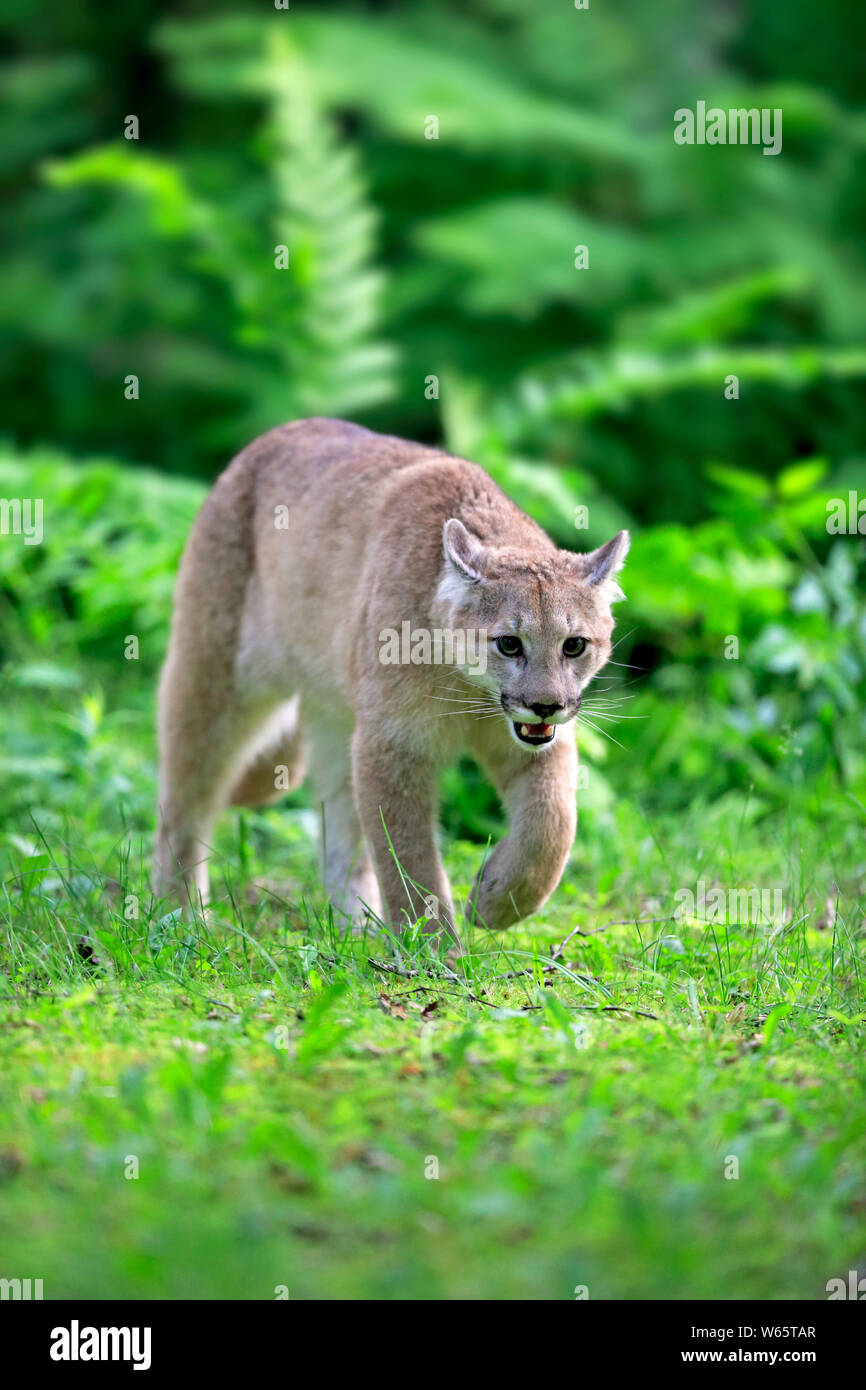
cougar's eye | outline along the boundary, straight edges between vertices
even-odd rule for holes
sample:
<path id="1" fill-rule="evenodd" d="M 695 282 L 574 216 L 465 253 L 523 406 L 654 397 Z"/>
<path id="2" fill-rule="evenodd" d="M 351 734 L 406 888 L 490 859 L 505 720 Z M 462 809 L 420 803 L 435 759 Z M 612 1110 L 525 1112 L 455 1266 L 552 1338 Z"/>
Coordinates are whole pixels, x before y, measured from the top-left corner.
<path id="1" fill-rule="evenodd" d="M 587 643 L 585 638 L 581 637 L 570 637 L 563 642 L 563 654 L 567 657 L 579 657 L 585 651 Z"/>
<path id="2" fill-rule="evenodd" d="M 518 638 L 511 636 L 501 636 L 495 639 L 496 648 L 504 657 L 515 657 L 521 654 L 523 650 L 522 643 Z"/>

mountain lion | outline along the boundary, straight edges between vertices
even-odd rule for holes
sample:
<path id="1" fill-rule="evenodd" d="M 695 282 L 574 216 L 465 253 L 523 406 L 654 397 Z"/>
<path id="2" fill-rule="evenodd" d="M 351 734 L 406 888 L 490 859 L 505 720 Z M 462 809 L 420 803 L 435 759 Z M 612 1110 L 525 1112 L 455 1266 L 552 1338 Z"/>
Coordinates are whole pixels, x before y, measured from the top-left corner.
<path id="1" fill-rule="evenodd" d="M 466 915 L 491 930 L 505 928 L 538 909 L 559 883 L 576 831 L 576 747 L 571 723 L 580 708 L 582 690 L 609 658 L 616 579 L 630 543 L 625 531 L 588 555 L 562 551 L 477 466 L 443 452 L 326 418 L 286 424 L 251 442 L 219 477 L 196 519 L 180 566 L 170 643 L 159 690 L 160 783 L 155 882 L 156 893 L 207 902 L 209 840 L 216 815 L 226 804 L 255 805 L 279 798 L 309 771 L 324 825 L 324 880 L 333 904 L 357 920 L 368 910 L 395 926 L 424 916 L 428 928 L 456 934 L 453 902 L 436 843 L 438 772 L 465 751 L 475 758 L 503 799 L 511 825 L 477 874 Z"/>

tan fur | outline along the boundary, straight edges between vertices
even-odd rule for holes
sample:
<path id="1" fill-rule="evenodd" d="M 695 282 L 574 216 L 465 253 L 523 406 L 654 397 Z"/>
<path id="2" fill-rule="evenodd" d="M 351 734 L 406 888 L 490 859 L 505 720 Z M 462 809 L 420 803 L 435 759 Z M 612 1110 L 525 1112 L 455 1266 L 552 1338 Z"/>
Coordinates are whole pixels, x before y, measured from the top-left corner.
<path id="1" fill-rule="evenodd" d="M 464 751 L 476 758 L 499 792 L 510 818 L 510 832 L 488 856 L 472 891 L 466 914 L 489 928 L 505 928 L 540 907 L 559 882 L 575 833 L 576 750 L 571 725 L 582 689 L 609 657 L 615 578 L 629 543 L 625 532 L 587 557 L 561 551 L 475 464 L 333 419 L 295 421 L 252 442 L 218 478 L 193 527 L 179 571 L 171 639 L 159 693 L 160 788 L 155 877 L 157 893 L 208 901 L 207 856 L 214 819 L 228 802 L 253 804 L 277 796 L 277 773 L 296 786 L 309 763 L 315 797 L 325 817 L 325 886 L 335 905 L 357 918 L 368 908 L 398 926 L 423 914 L 453 933 L 456 916 L 436 841 L 438 771 Z M 487 672 L 452 665 L 382 664 L 382 633 L 408 621 L 415 630 L 456 629 L 482 632 Z M 552 743 L 539 749 L 522 745 L 511 724 L 521 719 L 555 725 Z M 525 646 L 518 660 L 500 655 L 494 638 L 516 634 Z M 585 655 L 566 659 L 561 644 L 569 636 L 589 639 Z M 547 721 L 528 707 L 562 706 Z M 288 507 L 288 530 L 275 522 Z"/>

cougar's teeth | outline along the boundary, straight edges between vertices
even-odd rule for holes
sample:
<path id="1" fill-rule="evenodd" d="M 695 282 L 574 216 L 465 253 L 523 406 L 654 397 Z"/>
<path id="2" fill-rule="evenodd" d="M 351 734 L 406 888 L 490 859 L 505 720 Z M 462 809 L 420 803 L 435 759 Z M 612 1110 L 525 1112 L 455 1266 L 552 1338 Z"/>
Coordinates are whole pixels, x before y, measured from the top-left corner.
<path id="1" fill-rule="evenodd" d="M 518 731 L 520 736 L 534 742 L 541 740 L 547 740 L 552 736 L 554 731 L 553 726 L 539 722 L 532 724 L 521 723 L 518 727 Z"/>

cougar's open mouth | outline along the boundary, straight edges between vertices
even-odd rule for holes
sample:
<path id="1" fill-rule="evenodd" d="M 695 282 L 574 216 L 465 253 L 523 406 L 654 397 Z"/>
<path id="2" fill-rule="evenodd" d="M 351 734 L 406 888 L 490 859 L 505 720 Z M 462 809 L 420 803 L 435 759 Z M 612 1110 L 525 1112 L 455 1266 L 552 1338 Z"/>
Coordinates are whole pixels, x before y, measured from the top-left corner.
<path id="1" fill-rule="evenodd" d="M 556 726 L 552 724 L 536 723 L 531 723 L 512 721 L 512 726 L 518 740 L 528 746 L 539 747 L 550 744 L 555 736 Z"/>

